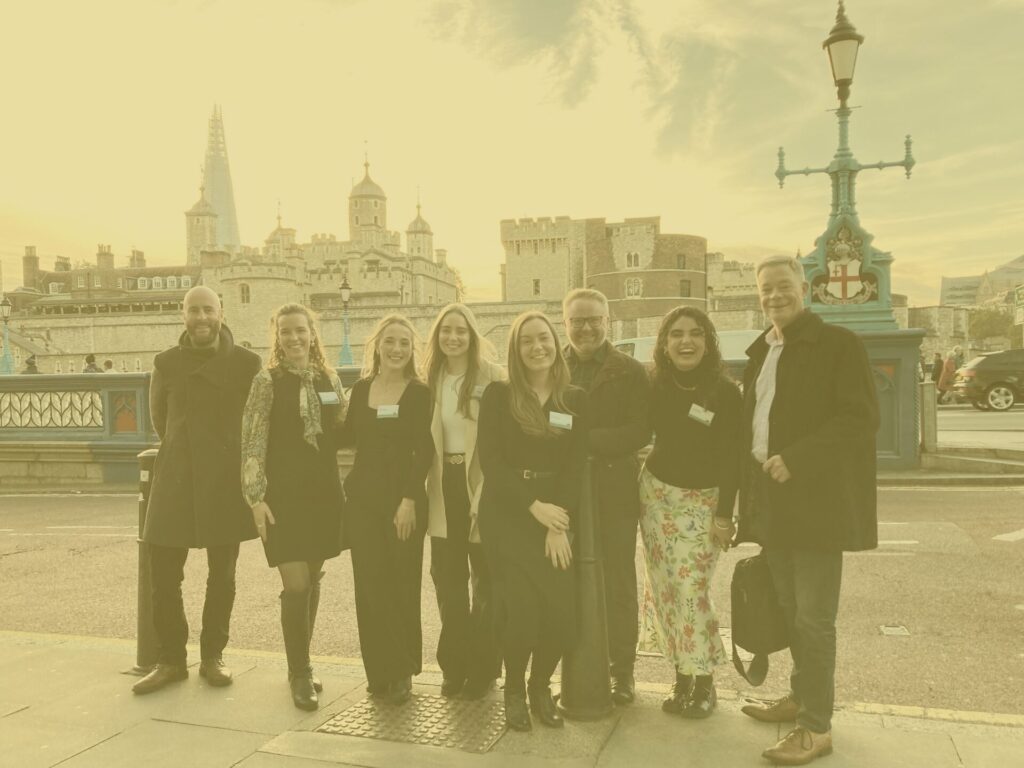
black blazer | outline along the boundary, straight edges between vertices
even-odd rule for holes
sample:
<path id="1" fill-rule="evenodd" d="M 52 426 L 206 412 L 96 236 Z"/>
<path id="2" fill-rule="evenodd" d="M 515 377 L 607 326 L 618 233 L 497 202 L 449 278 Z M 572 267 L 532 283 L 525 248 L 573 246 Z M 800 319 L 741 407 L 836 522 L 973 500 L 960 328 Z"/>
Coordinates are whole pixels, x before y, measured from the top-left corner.
<path id="1" fill-rule="evenodd" d="M 874 377 L 863 342 L 850 330 L 824 322 L 819 316 L 807 310 L 785 330 L 785 344 L 778 364 L 776 390 L 769 418 L 769 456 L 780 454 L 793 477 L 785 483 L 763 482 L 755 486 L 760 470 L 750 455 L 757 379 L 769 349 L 763 333 L 747 350 L 749 361 L 744 376 L 744 412 L 741 450 L 740 539 L 758 541 L 769 547 L 856 551 L 877 547 L 876 435 L 879 425 L 879 411 Z M 757 503 L 752 503 L 752 492 L 760 488 L 764 497 Z"/>

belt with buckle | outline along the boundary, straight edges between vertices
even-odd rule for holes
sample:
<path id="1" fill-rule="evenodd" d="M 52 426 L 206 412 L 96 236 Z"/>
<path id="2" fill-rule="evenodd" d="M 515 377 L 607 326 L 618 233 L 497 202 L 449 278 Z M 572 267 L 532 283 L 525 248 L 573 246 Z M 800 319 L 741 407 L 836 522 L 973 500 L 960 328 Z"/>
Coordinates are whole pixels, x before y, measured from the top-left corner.
<path id="1" fill-rule="evenodd" d="M 523 479 L 527 480 L 544 479 L 555 477 L 557 473 L 550 471 L 538 471 L 525 469 L 523 470 L 519 470 Z"/>
<path id="2" fill-rule="evenodd" d="M 461 465 L 465 463 L 465 453 L 446 453 L 443 457 L 443 462 L 452 465 Z"/>

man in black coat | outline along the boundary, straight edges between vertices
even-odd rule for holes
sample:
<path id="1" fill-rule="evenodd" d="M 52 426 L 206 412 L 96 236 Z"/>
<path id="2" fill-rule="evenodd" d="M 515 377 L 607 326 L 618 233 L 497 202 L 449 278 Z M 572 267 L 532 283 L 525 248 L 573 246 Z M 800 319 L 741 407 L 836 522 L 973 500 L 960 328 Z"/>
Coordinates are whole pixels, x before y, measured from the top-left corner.
<path id="1" fill-rule="evenodd" d="M 835 626 L 840 592 L 843 552 L 873 549 L 877 544 L 875 436 L 879 425 L 879 412 L 873 375 L 863 343 L 854 332 L 825 322 L 803 306 L 808 287 L 799 259 L 775 255 L 758 264 L 757 281 L 762 307 L 772 326 L 747 351 L 750 359 L 744 377 L 744 442 L 740 504 L 740 539 L 758 541 L 763 545 L 779 601 L 788 624 L 793 664 L 790 695 L 765 706 L 747 705 L 742 711 L 755 719 L 770 722 L 796 721 L 796 728 L 762 755 L 776 763 L 798 766 L 830 752 L 836 646 Z"/>
<path id="2" fill-rule="evenodd" d="M 259 355 L 236 345 L 224 322 L 219 296 L 206 286 L 195 286 L 184 298 L 184 330 L 177 345 L 156 355 L 150 386 L 150 412 L 155 429 L 162 441 L 155 465 L 143 538 L 149 548 L 155 629 L 161 646 L 158 666 L 132 688 L 136 694 L 147 694 L 188 676 L 186 661 L 187 624 L 180 590 L 189 548 L 206 548 L 209 571 L 202 622 L 200 675 L 213 685 L 228 685 L 233 680 L 221 657 L 228 640 L 230 617 L 235 595 L 235 567 L 241 541 L 257 538 L 251 513 L 241 493 L 241 419 L 251 382 L 261 366 Z"/>
<path id="3" fill-rule="evenodd" d="M 607 340 L 608 304 L 604 294 L 590 289 L 576 289 L 568 294 L 563 303 L 563 314 L 569 344 L 565 351 L 573 383 L 588 392 L 588 442 L 598 480 L 596 504 L 603 558 L 612 698 L 618 704 L 629 704 L 635 699 L 634 667 L 638 630 L 638 602 L 635 566 L 637 531 L 640 510 L 637 451 L 647 445 L 651 436 L 649 421 L 649 379 L 642 365 L 631 357 L 615 350 Z"/>

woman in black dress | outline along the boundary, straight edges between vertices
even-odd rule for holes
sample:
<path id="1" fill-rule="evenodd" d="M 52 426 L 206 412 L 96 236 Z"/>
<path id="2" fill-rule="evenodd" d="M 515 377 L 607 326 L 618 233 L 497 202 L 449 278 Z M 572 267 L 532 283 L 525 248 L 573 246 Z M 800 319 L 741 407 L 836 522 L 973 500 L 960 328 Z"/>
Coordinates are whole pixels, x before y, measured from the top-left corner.
<path id="1" fill-rule="evenodd" d="M 382 319 L 365 343 L 363 377 L 353 386 L 344 431 L 345 444 L 355 446 L 355 462 L 344 483 L 347 500 L 345 515 L 346 534 L 351 550 L 361 653 L 371 694 L 396 704 L 406 702 L 411 694 L 411 677 L 421 671 L 422 649 L 420 606 L 422 559 L 427 513 L 425 480 L 435 452 L 430 431 L 431 399 L 428 387 L 417 377 L 414 351 L 415 331 L 407 319 L 400 315 L 390 315 Z"/>
<path id="2" fill-rule="evenodd" d="M 478 441 L 484 482 L 479 514 L 480 535 L 494 576 L 499 634 L 506 669 L 505 714 L 507 725 L 516 730 L 530 730 L 531 722 L 525 702 L 528 690 L 531 711 L 546 725 L 559 728 L 563 723 L 550 693 L 550 679 L 561 658 L 575 640 L 575 602 L 570 533 L 580 495 L 583 469 L 586 459 L 586 436 L 583 422 L 585 392 L 569 385 L 570 375 L 553 326 L 541 312 L 528 312 L 516 318 L 510 331 L 508 359 L 509 381 L 490 383 L 484 394 L 480 410 Z M 525 683 L 526 669 L 532 655 L 529 687 Z"/>
<path id="3" fill-rule="evenodd" d="M 726 661 L 716 610 L 709 592 L 719 552 L 727 548 L 734 534 L 733 511 L 738 485 L 742 400 L 737 386 L 725 377 L 715 329 L 705 313 L 692 307 L 678 307 L 663 318 L 656 341 L 650 419 L 655 436 L 654 447 L 641 473 L 640 494 L 643 507 L 640 524 L 645 549 L 646 579 L 640 649 L 658 651 L 674 664 L 676 679 L 672 695 L 663 703 L 663 710 L 690 718 L 705 718 L 713 712 L 717 700 L 712 678 L 714 667 Z"/>
<path id="4" fill-rule="evenodd" d="M 294 705 L 312 711 L 318 707 L 317 691 L 323 688 L 313 676 L 309 660 L 309 648 L 320 597 L 323 562 L 340 554 L 340 528 L 343 501 L 337 466 L 338 439 L 346 408 L 340 380 L 326 364 L 313 312 L 295 303 L 278 308 L 272 321 L 271 363 L 253 379 L 243 416 L 242 457 L 242 484 L 270 566 L 278 568 L 282 581 L 281 618 Z"/>

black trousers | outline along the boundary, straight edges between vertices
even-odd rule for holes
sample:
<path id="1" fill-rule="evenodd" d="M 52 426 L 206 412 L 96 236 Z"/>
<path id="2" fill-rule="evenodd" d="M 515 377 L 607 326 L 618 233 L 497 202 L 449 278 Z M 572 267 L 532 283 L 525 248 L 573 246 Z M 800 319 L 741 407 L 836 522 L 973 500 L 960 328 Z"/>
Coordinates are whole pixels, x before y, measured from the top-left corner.
<path id="1" fill-rule="evenodd" d="M 495 640 L 491 579 L 481 544 L 469 542 L 470 526 L 470 502 L 467 489 L 465 465 L 444 464 L 442 482 L 447 528 L 447 538 L 431 537 L 431 575 L 434 583 L 442 626 L 437 649 L 437 659 L 446 679 L 486 681 L 497 679 L 501 672 L 501 657 Z"/>
<path id="2" fill-rule="evenodd" d="M 613 676 L 628 676 L 633 674 L 638 635 L 639 611 L 635 560 L 637 544 L 638 519 L 632 515 L 617 509 L 601 511 L 600 526 L 600 538 L 602 549 L 605 590 L 610 671 Z"/>
<path id="3" fill-rule="evenodd" d="M 187 656 L 186 651 L 189 629 L 184 609 L 181 588 L 184 577 L 184 568 L 189 552 L 189 548 L 161 546 L 150 544 L 149 549 L 154 624 L 160 645 L 159 663 L 185 665 Z M 235 571 L 239 550 L 239 543 L 206 548 L 208 571 L 200 641 L 201 659 L 215 659 L 220 657 L 229 640 L 229 624 L 235 596 Z"/>
<path id="4" fill-rule="evenodd" d="M 408 540 L 398 540 L 393 521 L 395 510 L 366 505 L 350 499 L 345 517 L 351 549 L 358 630 L 362 658 L 370 691 L 382 691 L 384 686 L 420 672 L 422 667 L 422 637 L 420 607 L 423 547 L 425 528 L 420 524 Z"/>

